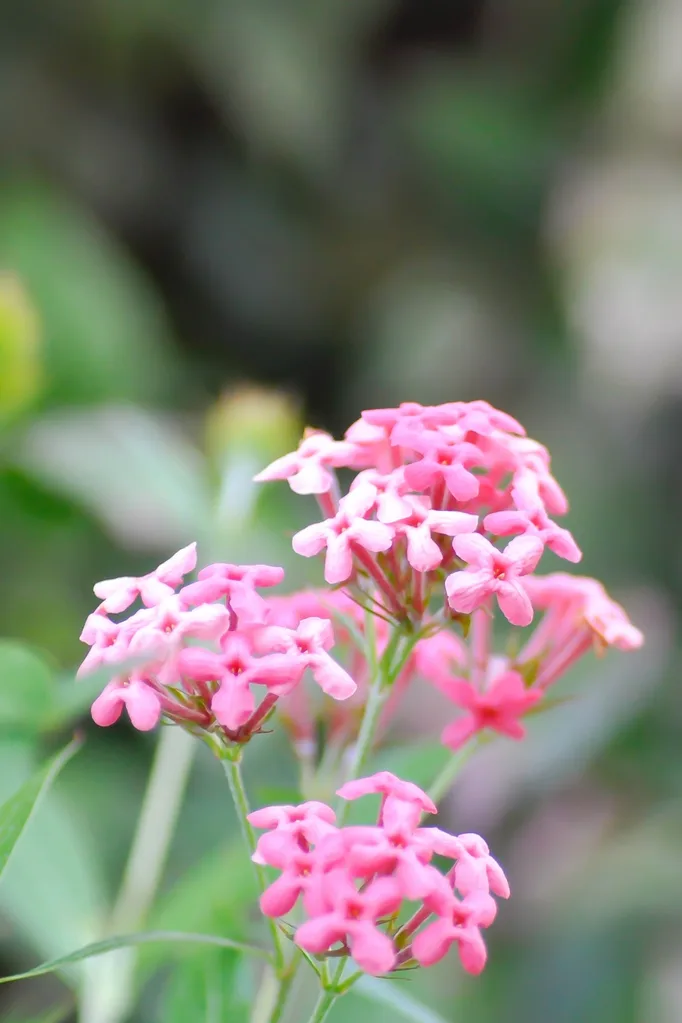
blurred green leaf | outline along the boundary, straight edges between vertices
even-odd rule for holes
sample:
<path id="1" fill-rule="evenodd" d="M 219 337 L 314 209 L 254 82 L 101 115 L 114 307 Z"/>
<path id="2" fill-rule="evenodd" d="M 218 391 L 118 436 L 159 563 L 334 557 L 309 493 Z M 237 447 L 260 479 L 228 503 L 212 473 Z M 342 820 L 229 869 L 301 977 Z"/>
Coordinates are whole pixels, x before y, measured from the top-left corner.
<path id="1" fill-rule="evenodd" d="M 75 740 L 54 757 L 16 792 L 0 806 L 0 875 L 4 872 L 11 855 L 40 798 L 49 788 L 61 770 L 81 746 L 80 741 Z"/>
<path id="2" fill-rule="evenodd" d="M 69 965 L 127 947 L 152 943 L 180 943 L 206 945 L 231 949 L 266 960 L 269 954 L 266 950 L 217 936 L 187 932 L 159 931 L 148 931 L 129 935 L 117 936 L 90 944 L 73 952 L 20 973 L 0 978 L 0 984 L 18 981 L 55 972 Z"/>
<path id="3" fill-rule="evenodd" d="M 246 932 L 249 912 L 254 908 L 257 891 L 252 865 L 240 840 L 233 845 L 212 850 L 198 863 L 192 865 L 171 890 L 159 898 L 150 920 L 153 927 L 165 930 L 173 930 L 180 927 L 240 936 Z M 157 966 L 160 958 L 157 950 L 151 948 L 143 951 L 139 959 L 139 968 L 142 974 Z"/>
<path id="4" fill-rule="evenodd" d="M 0 639 L 0 728 L 7 726 L 21 726 L 30 730 L 38 730 L 42 721 L 51 711 L 55 698 L 56 688 L 51 668 L 38 652 L 25 645 L 13 640 Z"/>
<path id="5" fill-rule="evenodd" d="M 163 311 L 138 268 L 93 219 L 46 185 L 4 182 L 0 202 L 0 264 L 13 267 L 25 282 L 43 323 L 49 397 L 55 400 L 93 402 L 116 399 L 146 399 L 160 392 L 172 366 L 166 348 L 169 333 Z"/>
<path id="6" fill-rule="evenodd" d="M 245 1023 L 249 1018 L 249 992 L 242 990 L 239 970 L 240 956 L 224 951 L 205 950 L 201 958 L 181 963 L 173 969 L 164 994 L 163 1008 L 159 1018 L 160 1023 L 186 1023 L 190 1020 L 202 1023 Z"/>
<path id="7" fill-rule="evenodd" d="M 365 999 L 391 1008 L 397 1017 L 402 1017 L 415 1023 L 448 1023 L 444 1018 L 411 996 L 406 990 L 406 981 L 404 977 L 399 980 L 390 980 L 364 976 L 352 987 L 351 992 Z"/>
<path id="8" fill-rule="evenodd" d="M 38 319 L 17 279 L 9 274 L 0 274 L 0 420 L 21 411 L 34 400 L 42 388 L 44 376 L 41 357 L 40 334 Z"/>
<path id="9" fill-rule="evenodd" d="M 64 412 L 42 418 L 32 425 L 15 456 L 24 470 L 59 493 L 77 500 L 100 520 L 118 541 L 130 547 L 145 547 L 166 552 L 205 534 L 209 525 L 212 502 L 201 454 L 189 443 L 172 422 L 133 406 L 107 406 L 89 410 Z"/>

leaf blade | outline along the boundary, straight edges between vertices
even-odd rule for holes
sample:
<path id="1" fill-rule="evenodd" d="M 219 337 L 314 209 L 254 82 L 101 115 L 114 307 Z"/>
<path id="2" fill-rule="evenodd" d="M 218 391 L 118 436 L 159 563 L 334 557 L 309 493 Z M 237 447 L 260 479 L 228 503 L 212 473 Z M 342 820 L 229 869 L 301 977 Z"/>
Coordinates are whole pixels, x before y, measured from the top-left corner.
<path id="1" fill-rule="evenodd" d="M 173 942 L 193 944 L 201 944 L 220 948 L 231 949 L 245 955 L 252 955 L 267 961 L 271 956 L 266 950 L 224 937 L 191 932 L 161 931 L 149 931 L 133 934 L 116 936 L 89 944 L 75 951 L 23 972 L 0 978 L 0 984 L 29 979 L 51 973 L 71 964 L 131 946 L 152 943 Z"/>
<path id="2" fill-rule="evenodd" d="M 351 988 L 351 992 L 368 1000 L 388 1007 L 395 1011 L 396 1015 L 411 1021 L 411 1023 L 448 1023 L 445 1019 L 429 1007 L 424 1005 L 405 991 L 405 985 L 401 986 L 399 992 L 395 990 L 392 980 L 384 980 L 366 975 L 358 980 Z"/>

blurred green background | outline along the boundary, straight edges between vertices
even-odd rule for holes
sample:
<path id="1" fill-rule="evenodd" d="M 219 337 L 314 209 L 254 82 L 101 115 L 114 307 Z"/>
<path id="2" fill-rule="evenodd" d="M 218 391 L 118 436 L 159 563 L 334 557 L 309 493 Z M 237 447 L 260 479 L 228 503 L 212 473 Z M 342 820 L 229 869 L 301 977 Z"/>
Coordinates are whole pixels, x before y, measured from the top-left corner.
<path id="1" fill-rule="evenodd" d="M 586 554 L 580 571 L 601 577 L 648 635 L 643 653 L 590 662 L 575 673 L 582 699 L 535 720 L 526 744 L 495 743 L 468 767 L 443 814 L 456 830 L 481 830 L 509 872 L 514 896 L 490 933 L 491 963 L 482 979 L 464 978 L 455 963 L 399 982 L 454 1023 L 673 1023 L 682 1019 L 682 711 L 678 693 L 682 486 L 682 0 L 194 0 L 5 0 L 0 6 L 0 580 L 0 661 L 0 795 L 5 796 L 78 719 L 88 740 L 34 820 L 0 888 L 0 951 L 3 971 L 13 970 L 94 939 L 120 879 L 154 743 L 126 728 L 98 732 L 87 720 L 87 693 L 71 684 L 95 579 L 145 570 L 196 537 L 204 561 L 217 556 L 286 564 L 292 586 L 315 575 L 310 565 L 293 562 L 288 538 L 315 510 L 283 485 L 254 494 L 247 481 L 254 470 L 292 445 L 304 421 L 340 433 L 366 406 L 484 397 L 514 414 L 553 452 L 555 471 L 573 501 L 569 524 Z M 222 776 L 208 756 L 198 755 L 153 924 L 243 933 L 250 913 Z M 170 955 L 176 966 L 147 988 L 134 1023 L 239 1019 L 202 1006 L 206 977 L 230 978 L 231 958 L 154 950 L 142 958 L 148 968 Z M 23 1020 L 55 1003 L 71 1010 L 67 987 L 49 979 L 0 991 L 2 1020 Z M 277 738 L 255 750 L 246 774 L 256 796 L 294 781 Z M 62 679 L 54 715 L 17 710 L 19 681 L 40 703 L 46 674 Z M 331 1020 L 395 1018 L 350 996 Z M 401 743 L 415 743 L 408 770 L 421 773 L 419 746 L 431 723 L 427 711 L 415 730 L 399 725 Z"/>

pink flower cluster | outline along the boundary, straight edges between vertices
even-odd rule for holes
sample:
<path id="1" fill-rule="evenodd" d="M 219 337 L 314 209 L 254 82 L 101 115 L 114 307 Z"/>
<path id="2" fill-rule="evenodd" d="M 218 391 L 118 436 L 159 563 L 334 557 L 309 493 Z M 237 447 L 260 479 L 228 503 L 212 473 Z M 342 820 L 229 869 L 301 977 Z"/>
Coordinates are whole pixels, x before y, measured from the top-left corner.
<path id="1" fill-rule="evenodd" d="M 295 492 L 316 494 L 326 519 L 305 528 L 294 536 L 293 549 L 307 558 L 325 551 L 325 580 L 330 584 L 357 584 L 361 589 L 369 579 L 381 592 L 386 611 L 394 618 L 420 620 L 444 582 L 449 608 L 464 616 L 496 599 L 502 612 L 513 625 L 526 626 L 533 620 L 533 604 L 521 580 L 534 571 L 546 546 L 561 558 L 578 562 L 582 555 L 569 531 L 557 525 L 550 516 L 566 514 L 568 506 L 563 492 L 551 474 L 549 453 L 543 446 L 527 438 L 519 422 L 482 401 L 450 403 L 429 407 L 407 402 L 398 408 L 365 411 L 340 442 L 322 432 L 307 432 L 297 452 L 280 458 L 257 476 L 256 481 L 287 479 Z M 341 497 L 335 471 L 340 466 L 358 471 L 347 494 Z M 514 535 L 502 551 L 490 540 Z"/>
<path id="2" fill-rule="evenodd" d="M 162 716 L 204 736 L 213 735 L 218 743 L 247 741 L 263 724 L 281 697 L 293 693 L 308 670 L 323 691 L 337 701 L 347 699 L 356 691 L 355 681 L 328 653 L 334 643 L 333 627 L 328 617 L 302 616 L 292 628 L 274 623 L 270 605 L 257 590 L 283 581 L 283 569 L 264 565 L 242 566 L 215 563 L 199 571 L 197 581 L 182 586 L 185 576 L 196 566 L 196 545 L 192 543 L 144 578 L 127 577 L 99 582 L 93 589 L 103 602 L 88 618 L 80 638 L 91 647 L 79 671 L 80 677 L 106 665 L 114 676 L 92 706 L 92 717 L 104 727 L 117 721 L 125 705 L 133 725 L 142 731 L 153 728 Z M 128 610 L 139 597 L 143 606 L 125 619 L 111 618 Z M 263 695 L 259 702 L 255 694 L 260 687 Z"/>
<path id="3" fill-rule="evenodd" d="M 269 830 L 259 839 L 254 860 L 280 870 L 279 878 L 262 893 L 261 908 L 266 916 L 285 917 L 301 899 L 307 919 L 297 927 L 294 940 L 302 949 L 315 956 L 351 955 L 362 970 L 375 975 L 387 973 L 413 962 L 427 967 L 441 960 L 456 943 L 462 964 L 469 973 L 479 974 L 486 963 L 486 947 L 480 931 L 493 923 L 497 908 L 491 892 L 507 899 L 510 889 L 500 865 L 491 857 L 485 841 L 475 834 L 453 836 L 435 827 L 420 827 L 422 814 L 437 812 L 434 804 L 419 787 L 384 771 L 373 776 L 346 783 L 337 794 L 350 801 L 375 792 L 382 796 L 377 825 L 336 827 L 334 811 L 324 803 L 309 802 L 296 806 L 274 806 L 255 811 L 248 817 L 253 826 Z M 445 876 L 430 861 L 437 854 L 455 862 Z M 411 902 L 411 915 L 401 921 L 401 910 Z"/>

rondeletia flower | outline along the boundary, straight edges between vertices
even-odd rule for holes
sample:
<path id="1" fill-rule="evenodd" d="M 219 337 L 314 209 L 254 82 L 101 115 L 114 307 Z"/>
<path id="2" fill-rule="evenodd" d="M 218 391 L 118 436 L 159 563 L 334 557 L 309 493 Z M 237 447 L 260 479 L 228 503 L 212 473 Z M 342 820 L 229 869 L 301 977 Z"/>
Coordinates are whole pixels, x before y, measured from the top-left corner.
<path id="1" fill-rule="evenodd" d="M 283 569 L 265 565 L 242 566 L 219 564 L 202 569 L 197 582 L 182 586 L 183 575 L 196 564 L 196 549 L 193 543 L 145 577 L 110 580 L 95 587 L 103 602 L 88 618 L 80 638 L 91 648 L 79 670 L 80 677 L 101 666 L 109 666 L 114 677 L 92 705 L 94 722 L 107 727 L 117 721 L 125 707 L 134 727 L 144 731 L 155 727 L 162 717 L 203 737 L 218 753 L 226 744 L 247 742 L 263 726 L 281 696 L 293 693 L 308 670 L 324 692 L 339 701 L 355 693 L 356 683 L 328 653 L 334 643 L 333 625 L 328 617 L 302 617 L 293 628 L 277 623 L 277 602 L 271 606 L 256 590 L 282 581 Z M 112 607 L 126 612 L 137 595 L 145 606 L 118 622 L 109 617 Z"/>
<path id="2" fill-rule="evenodd" d="M 517 537 L 509 543 L 503 551 L 499 551 L 488 539 L 478 535 L 456 537 L 453 545 L 457 556 L 469 564 L 466 569 L 452 574 L 444 581 L 449 604 L 454 610 L 469 614 L 486 603 L 491 596 L 495 596 L 502 612 L 510 623 L 517 626 L 528 626 L 533 619 L 533 609 L 531 599 L 520 583 L 520 578 L 534 570 L 543 554 L 543 543 L 538 537 L 532 536 Z"/>
<path id="3" fill-rule="evenodd" d="M 582 554 L 570 533 L 550 517 L 567 511 L 566 497 L 551 473 L 549 453 L 542 445 L 526 437 L 522 426 L 512 417 L 482 401 L 427 406 L 406 402 L 397 408 L 368 410 L 347 430 L 343 441 L 335 441 L 327 434 L 307 431 L 297 452 L 278 460 L 258 475 L 256 480 L 287 479 L 296 491 L 317 494 L 324 520 L 303 528 L 293 538 L 294 551 L 306 557 L 325 553 L 324 578 L 331 585 L 345 584 L 361 602 L 373 602 L 381 614 L 399 623 L 424 624 L 437 599 L 443 600 L 444 578 L 449 607 L 461 619 L 496 595 L 502 611 L 513 625 L 528 625 L 532 619 L 531 599 L 517 580 L 534 570 L 546 546 L 557 556 L 576 562 Z M 347 494 L 342 495 L 336 475 L 338 467 L 357 471 Z M 496 544 L 499 537 L 519 535 L 501 551 Z"/>
<path id="4" fill-rule="evenodd" d="M 307 918 L 297 928 L 293 940 L 310 955 L 351 955 L 361 970 L 374 975 L 386 974 L 416 962 L 427 967 L 443 958 L 454 943 L 458 946 L 462 965 L 470 973 L 480 973 L 486 963 L 486 947 L 480 931 L 493 923 L 497 908 L 492 893 L 507 899 L 510 890 L 502 869 L 491 856 L 484 840 L 476 835 L 453 836 L 437 828 L 419 826 L 422 814 L 435 812 L 435 806 L 421 788 L 386 771 L 345 784 L 337 793 L 347 800 L 378 793 L 382 800 L 377 825 L 336 827 L 332 809 L 321 803 L 265 808 L 249 815 L 253 827 L 270 829 L 259 839 L 254 859 L 280 870 L 280 877 L 262 894 L 260 907 L 266 916 L 285 916 L 301 901 Z M 401 925 L 397 918 L 405 901 L 418 904 L 412 916 Z M 446 874 L 441 873 L 431 862 L 436 854 L 454 862 Z"/>

